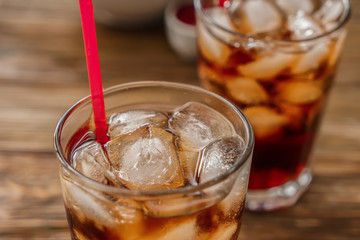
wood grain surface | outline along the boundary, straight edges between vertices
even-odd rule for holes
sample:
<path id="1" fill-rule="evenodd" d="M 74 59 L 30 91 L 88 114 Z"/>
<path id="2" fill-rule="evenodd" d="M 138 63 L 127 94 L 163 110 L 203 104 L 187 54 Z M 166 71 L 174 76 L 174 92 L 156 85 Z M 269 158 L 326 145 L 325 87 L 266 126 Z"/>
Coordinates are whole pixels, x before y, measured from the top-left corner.
<path id="1" fill-rule="evenodd" d="M 62 201 L 58 175 L 58 166 L 53 147 L 53 131 L 60 116 L 77 100 L 89 94 L 78 4 L 76 0 L 0 0 L 0 239 L 16 240 L 21 239 L 70 239 Z M 314 170 L 315 176 L 311 187 L 295 206 L 288 209 L 269 213 L 255 213 L 245 212 L 240 239 L 263 240 L 360 240 L 360 40 L 360 0 L 352 0 L 353 9 L 352 18 L 349 25 L 349 33 L 336 81 L 330 96 L 314 155 Z M 99 25 L 97 29 L 100 60 L 102 69 L 104 88 L 120 83 L 138 80 L 163 80 L 188 83 L 198 85 L 195 64 L 182 62 L 173 52 L 167 42 L 161 21 L 151 27 L 135 30 L 110 29 Z"/>

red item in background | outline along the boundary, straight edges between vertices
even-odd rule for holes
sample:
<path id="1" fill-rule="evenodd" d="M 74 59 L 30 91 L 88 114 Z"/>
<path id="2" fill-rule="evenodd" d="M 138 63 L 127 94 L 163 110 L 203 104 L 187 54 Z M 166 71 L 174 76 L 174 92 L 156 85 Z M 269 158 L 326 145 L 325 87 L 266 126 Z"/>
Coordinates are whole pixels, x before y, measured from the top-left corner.
<path id="1" fill-rule="evenodd" d="M 195 10 L 193 5 L 186 5 L 179 8 L 176 13 L 176 17 L 181 21 L 187 24 L 191 25 L 195 25 L 196 23 Z"/>

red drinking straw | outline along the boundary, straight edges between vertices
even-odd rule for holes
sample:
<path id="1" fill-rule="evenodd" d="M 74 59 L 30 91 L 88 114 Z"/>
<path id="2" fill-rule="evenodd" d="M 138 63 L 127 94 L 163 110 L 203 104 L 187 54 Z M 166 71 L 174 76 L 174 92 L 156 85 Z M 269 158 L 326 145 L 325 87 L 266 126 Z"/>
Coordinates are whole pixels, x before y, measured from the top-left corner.
<path id="1" fill-rule="evenodd" d="M 110 139 L 107 135 L 107 124 L 105 111 L 103 91 L 102 84 L 98 51 L 94 18 L 92 0 L 79 0 L 80 9 L 84 43 L 87 63 L 87 67 L 92 100 L 92 102 L 96 131 L 96 136 L 98 143 L 104 144 Z"/>

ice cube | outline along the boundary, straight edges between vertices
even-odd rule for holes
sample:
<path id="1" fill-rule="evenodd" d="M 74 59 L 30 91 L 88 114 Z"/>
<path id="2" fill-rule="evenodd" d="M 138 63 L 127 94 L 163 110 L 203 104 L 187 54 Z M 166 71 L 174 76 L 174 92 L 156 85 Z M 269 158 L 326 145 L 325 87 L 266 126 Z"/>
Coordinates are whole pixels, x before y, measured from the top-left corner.
<path id="1" fill-rule="evenodd" d="M 180 158 L 184 171 L 186 179 L 192 183 L 195 183 L 195 170 L 200 151 L 204 147 L 211 142 L 224 137 L 229 137 L 233 135 L 235 131 L 231 123 L 221 114 L 208 106 L 194 102 L 188 102 L 177 109 L 169 119 L 169 126 L 174 133 L 179 136 L 179 148 Z"/>
<path id="2" fill-rule="evenodd" d="M 329 42 L 325 41 L 318 43 L 309 50 L 299 57 L 297 62 L 293 65 L 292 70 L 293 74 L 298 74 L 305 73 L 312 70 L 313 69 L 317 69 L 320 65 L 327 57 L 329 53 Z"/>
<path id="3" fill-rule="evenodd" d="M 176 224 L 170 224 L 165 226 L 161 231 L 150 234 L 141 238 L 143 240 L 185 240 L 195 239 L 197 235 L 196 224 L 196 217 L 195 219 L 194 217 L 189 219 L 187 218 L 183 221 L 179 222 Z"/>
<path id="4" fill-rule="evenodd" d="M 245 180 L 241 182 L 237 182 L 233 185 L 238 186 L 235 184 L 241 184 L 241 186 L 245 186 L 240 190 L 235 192 L 233 191 L 231 192 L 220 202 L 219 207 L 227 218 L 234 219 L 239 216 L 239 214 L 242 210 L 244 207 L 246 193 L 247 185 L 248 187 L 247 180 Z M 239 187 L 234 187 L 237 188 Z"/>
<path id="5" fill-rule="evenodd" d="M 314 17 L 318 19 L 324 24 L 331 22 L 335 22 L 341 15 L 343 11 L 344 6 L 341 0 L 326 0 L 321 7 L 314 15 Z"/>
<path id="6" fill-rule="evenodd" d="M 334 47 L 332 52 L 329 58 L 329 62 L 330 66 L 334 66 L 337 62 L 340 56 L 346 39 L 347 33 L 347 31 L 345 30 L 343 30 L 338 37 L 337 41 L 335 43 L 335 47 Z"/>
<path id="7" fill-rule="evenodd" d="M 209 33 L 204 24 L 200 22 L 199 24 L 198 22 L 199 27 L 198 28 L 198 43 L 199 49 L 201 53 L 207 60 L 218 64 L 219 65 L 223 65 L 227 62 L 228 58 L 230 55 L 230 51 L 227 47 L 227 46 L 222 43 L 217 39 Z"/>
<path id="8" fill-rule="evenodd" d="M 90 142 L 83 145 L 76 150 L 73 155 L 72 162 L 73 167 L 78 171 L 84 175 L 92 179 L 101 183 L 107 184 L 108 180 L 106 177 L 106 173 L 109 168 L 109 164 L 103 151 L 102 147 L 99 143 L 95 142 Z"/>
<path id="9" fill-rule="evenodd" d="M 222 194 L 216 194 L 210 195 L 203 192 L 195 192 L 193 193 L 184 195 L 184 196 L 171 196 L 160 199 L 162 200 L 145 201 L 143 205 L 143 211 L 146 216 L 158 218 L 166 218 L 177 217 L 181 216 L 185 214 L 188 215 L 199 212 L 199 209 L 202 209 L 213 206 L 217 203 L 222 200 L 223 197 Z"/>
<path id="10" fill-rule="evenodd" d="M 206 182 L 219 176 L 223 174 L 229 170 L 236 162 L 242 154 L 244 150 L 244 143 L 242 139 L 238 136 L 234 137 L 221 139 L 211 143 L 204 148 L 201 155 L 201 159 L 199 159 L 196 169 L 196 173 L 195 177 L 201 183 Z"/>
<path id="11" fill-rule="evenodd" d="M 277 105 L 281 110 L 281 112 L 285 115 L 286 115 L 289 120 L 287 125 L 287 129 L 291 129 L 293 131 L 299 131 L 304 128 L 304 123 L 306 120 L 307 116 L 307 112 L 305 112 L 303 106 L 294 104 L 292 103 L 286 102 L 281 99 L 278 103 Z"/>
<path id="12" fill-rule="evenodd" d="M 140 126 L 148 123 L 161 128 L 165 128 L 167 125 L 167 116 L 163 113 L 157 111 L 149 110 L 133 110 L 131 111 L 123 112 L 114 114 L 110 117 L 109 122 L 109 133 L 111 138 L 113 138 L 120 135 L 134 130 Z"/>
<path id="13" fill-rule="evenodd" d="M 245 15 L 248 22 L 252 29 L 251 32 L 253 34 L 267 32 L 274 31 L 280 28 L 282 24 L 282 21 L 280 13 L 272 4 L 267 1 L 263 0 L 254 0 L 250 1 L 246 1 L 242 6 L 242 10 Z"/>
<path id="14" fill-rule="evenodd" d="M 226 1 L 226 0 L 221 2 L 223 2 L 223 7 L 227 9 L 227 11 L 231 14 L 236 11 L 241 7 L 244 2 L 244 0 L 238 0 Z"/>
<path id="15" fill-rule="evenodd" d="M 161 237 L 156 239 L 163 240 L 177 240 L 190 239 L 194 239 L 196 235 L 196 223 L 195 218 L 192 218 L 192 219 L 181 222 L 179 224 L 175 224 L 171 226 L 167 229 L 165 234 Z"/>
<path id="16" fill-rule="evenodd" d="M 188 102 L 182 106 L 177 109 L 169 119 L 169 127 L 180 137 L 181 141 L 186 143 L 190 146 L 199 150 L 211 142 L 224 137 L 229 137 L 234 135 L 235 131 L 231 123 L 221 114 L 215 110 L 203 104 L 194 102 Z"/>
<path id="17" fill-rule="evenodd" d="M 237 218 L 244 207 L 245 199 L 247 190 L 248 182 L 249 171 L 251 163 L 252 162 L 246 162 L 248 163 L 244 163 L 244 165 L 242 169 L 236 179 L 235 182 L 232 186 L 232 188 L 228 195 L 219 203 L 219 207 L 224 214 L 226 216 L 230 219 L 235 219 Z"/>
<path id="18" fill-rule="evenodd" d="M 322 97 L 322 88 L 321 83 L 315 82 L 305 82 L 297 81 L 295 82 L 288 82 L 281 84 L 279 84 L 276 91 L 278 92 L 277 97 L 284 101 L 295 104 L 307 104 L 312 103 L 318 100 Z"/>
<path id="19" fill-rule="evenodd" d="M 223 65 L 227 62 L 231 52 L 229 48 L 224 44 L 230 40 L 231 36 L 228 32 L 218 29 L 217 27 L 210 24 L 205 25 L 205 23 L 199 21 L 198 26 L 198 43 L 200 51 L 206 59 L 210 61 L 218 64 Z M 206 14 L 210 17 L 219 25 L 223 27 L 232 31 L 235 31 L 231 21 L 227 12 L 224 8 L 211 8 L 206 10 Z"/>
<path id="20" fill-rule="evenodd" d="M 278 53 L 273 53 L 275 54 L 268 55 L 260 58 L 254 61 L 244 65 L 239 65 L 237 68 L 240 74 L 244 75 L 246 77 L 260 79 L 270 79 L 274 77 L 282 71 L 287 67 L 291 65 L 292 61 L 296 58 L 292 54 Z"/>
<path id="21" fill-rule="evenodd" d="M 287 14 L 290 15 L 295 15 L 299 12 L 305 13 L 309 14 L 310 13 L 314 10 L 314 6 L 311 0 L 276 0 L 277 5 Z"/>
<path id="22" fill-rule="evenodd" d="M 198 70 L 200 79 L 205 79 L 205 81 L 202 81 L 201 84 L 207 89 L 209 89 L 208 86 L 212 90 L 210 86 L 212 86 L 212 88 L 215 88 L 215 86 L 222 85 L 224 84 L 226 78 L 222 75 L 217 72 L 216 69 L 214 69 L 204 64 L 200 63 L 198 66 Z M 205 87 L 205 86 L 206 84 L 210 85 Z"/>
<path id="23" fill-rule="evenodd" d="M 117 235 L 118 234 L 123 237 L 132 236 L 136 239 L 140 239 L 140 234 L 143 230 L 144 227 L 142 213 L 137 209 L 131 207 L 119 205 L 120 204 L 114 202 L 113 204 L 108 200 L 101 193 L 87 189 L 62 179 L 62 186 L 66 195 L 65 200 L 67 206 L 69 206 L 79 220 L 84 224 L 91 219 L 94 223 L 97 229 L 103 229 L 105 226 Z M 81 232 L 79 231 L 75 233 L 78 238 L 83 240 Z M 120 239 L 124 239 L 121 236 Z"/>
<path id="24" fill-rule="evenodd" d="M 268 97 L 267 93 L 263 87 L 254 79 L 250 78 L 244 78 L 241 77 L 234 79 L 231 81 L 227 81 L 226 84 L 226 88 L 231 97 L 237 101 L 243 104 L 251 105 L 265 103 L 268 101 Z"/>
<path id="25" fill-rule="evenodd" d="M 75 239 L 80 240 L 88 240 L 88 238 L 84 235 L 83 235 L 81 231 L 79 231 L 75 228 L 73 228 L 74 233 L 75 237 Z"/>
<path id="26" fill-rule="evenodd" d="M 80 221 L 84 222 L 88 219 L 96 219 L 103 224 L 108 225 L 112 225 L 113 220 L 108 210 L 102 201 L 100 199 L 103 197 L 98 192 L 88 189 L 84 189 L 84 187 L 78 185 L 63 179 L 61 181 L 65 197 L 65 204 L 74 210 L 77 217 Z"/>
<path id="27" fill-rule="evenodd" d="M 282 133 L 282 129 L 288 121 L 287 117 L 279 113 L 274 109 L 269 107 L 261 106 L 256 106 L 252 107 L 244 108 L 244 113 L 248 118 L 254 129 L 255 135 L 258 138 L 271 138 L 277 134 Z"/>
<path id="28" fill-rule="evenodd" d="M 236 239 L 237 236 L 234 236 L 236 232 L 238 229 L 238 224 L 236 223 L 230 223 L 226 224 L 223 224 L 219 226 L 219 227 L 214 233 L 210 234 L 209 238 L 206 239 L 210 240 L 223 240 L 232 239 Z"/>
<path id="29" fill-rule="evenodd" d="M 214 7 L 206 10 L 206 14 L 210 16 L 216 24 L 228 30 L 235 32 L 236 30 L 230 17 L 229 13 L 226 8 L 218 7 Z M 222 33 L 219 31 L 214 30 L 221 35 L 219 36 L 226 37 L 225 33 Z"/>
<path id="30" fill-rule="evenodd" d="M 144 232 L 146 222 L 144 220 L 143 213 L 138 209 L 132 208 L 128 206 L 112 205 L 112 208 L 108 210 L 112 215 L 113 228 L 114 229 L 110 230 L 118 233 L 115 235 L 119 235 L 119 239 L 129 239 L 129 236 L 131 236 L 131 239 L 141 239 Z"/>
<path id="31" fill-rule="evenodd" d="M 292 38 L 295 40 L 302 40 L 318 36 L 324 33 L 324 31 L 321 27 L 319 23 L 310 16 L 306 15 L 300 12 L 296 15 L 290 15 L 288 18 L 288 27 L 289 29 L 292 33 Z"/>
<path id="32" fill-rule="evenodd" d="M 184 173 L 184 177 L 190 184 L 194 185 L 198 184 L 197 183 L 194 176 L 198 159 L 199 159 L 200 151 L 198 148 L 195 148 L 185 142 L 179 142 L 179 147 L 178 145 L 180 161 Z"/>
<path id="33" fill-rule="evenodd" d="M 184 180 L 175 145 L 175 136 L 172 134 L 162 129 L 148 125 L 143 125 L 134 131 L 120 136 L 110 141 L 106 147 L 113 172 L 126 187 L 137 190 L 159 190 L 175 188 L 183 186 Z"/>
<path id="34" fill-rule="evenodd" d="M 331 22 L 329 23 L 325 23 L 323 26 L 325 32 L 330 32 L 334 30 L 338 25 L 337 23 Z"/>

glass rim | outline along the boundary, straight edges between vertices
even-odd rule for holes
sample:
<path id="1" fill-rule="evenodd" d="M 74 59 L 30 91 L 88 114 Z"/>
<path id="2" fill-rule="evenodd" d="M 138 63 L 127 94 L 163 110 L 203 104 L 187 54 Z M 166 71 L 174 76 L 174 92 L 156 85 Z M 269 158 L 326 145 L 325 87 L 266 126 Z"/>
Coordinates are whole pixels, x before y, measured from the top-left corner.
<path id="1" fill-rule="evenodd" d="M 84 175 L 77 171 L 67 162 L 65 154 L 62 149 L 60 142 L 62 130 L 66 121 L 77 108 L 83 105 L 91 102 L 91 96 L 87 96 L 78 101 L 67 110 L 61 117 L 55 129 L 54 136 L 54 142 L 55 152 L 61 164 L 78 183 L 84 183 L 90 185 L 92 189 L 95 189 L 104 192 L 125 195 L 131 197 L 150 197 L 148 198 L 163 196 L 193 193 L 203 189 L 208 188 L 224 181 L 231 175 L 251 160 L 251 156 L 255 140 L 253 130 L 249 121 L 242 111 L 229 101 L 221 96 L 210 91 L 194 85 L 162 81 L 137 81 L 135 82 L 119 84 L 111 87 L 104 90 L 104 97 L 109 94 L 131 88 L 148 87 L 164 87 L 182 89 L 192 91 L 199 91 L 217 99 L 228 105 L 239 117 L 243 123 L 246 135 L 245 142 L 245 150 L 236 163 L 229 170 L 217 177 L 203 183 L 194 186 L 192 185 L 166 190 L 132 190 L 125 188 L 120 188 L 103 184 L 92 179 Z"/>
<path id="2" fill-rule="evenodd" d="M 194 0 L 194 5 L 196 13 L 200 15 L 202 19 L 211 24 L 217 28 L 223 31 L 236 36 L 240 38 L 246 38 L 261 41 L 273 42 L 289 44 L 292 43 L 304 43 L 314 41 L 330 35 L 345 26 L 349 20 L 351 15 L 351 4 L 350 0 L 340 0 L 343 4 L 344 8 L 341 15 L 345 15 L 338 23 L 335 27 L 331 28 L 331 30 L 325 32 L 319 35 L 316 35 L 313 37 L 302 39 L 270 39 L 260 38 L 255 35 L 251 35 L 243 34 L 228 29 L 222 26 L 212 19 L 204 10 L 201 4 L 202 0 Z"/>

